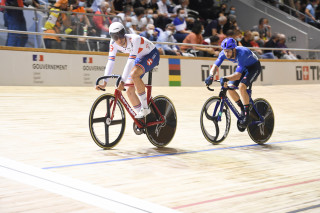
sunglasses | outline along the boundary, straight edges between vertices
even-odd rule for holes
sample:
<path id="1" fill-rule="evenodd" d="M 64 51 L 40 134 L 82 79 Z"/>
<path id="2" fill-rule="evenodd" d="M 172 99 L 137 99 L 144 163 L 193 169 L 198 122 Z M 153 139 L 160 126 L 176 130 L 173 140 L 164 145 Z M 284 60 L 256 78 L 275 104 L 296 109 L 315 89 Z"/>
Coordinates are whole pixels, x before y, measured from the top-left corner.
<path id="1" fill-rule="evenodd" d="M 116 40 L 120 39 L 124 38 L 124 35 L 117 33 L 110 33 L 111 38 L 115 41 L 118 41 Z"/>

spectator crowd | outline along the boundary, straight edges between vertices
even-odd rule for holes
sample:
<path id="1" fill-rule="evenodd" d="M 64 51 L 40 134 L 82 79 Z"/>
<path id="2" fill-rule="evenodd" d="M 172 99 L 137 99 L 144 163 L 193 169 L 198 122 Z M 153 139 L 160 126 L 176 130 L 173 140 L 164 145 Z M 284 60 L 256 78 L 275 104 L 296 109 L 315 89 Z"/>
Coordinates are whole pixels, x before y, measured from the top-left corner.
<path id="1" fill-rule="evenodd" d="M 257 24 L 250 29 L 239 29 L 237 22 L 237 15 L 240 15 L 234 6 L 229 7 L 225 4 L 214 5 L 216 1 L 210 0 L 202 1 L 174 0 L 52 0 L 49 12 L 44 13 L 47 18 L 43 27 L 44 32 L 50 34 L 43 37 L 45 48 L 92 51 L 109 51 L 109 42 L 105 40 L 97 40 L 82 38 L 62 38 L 54 34 L 62 34 L 91 36 L 109 38 L 109 27 L 112 22 L 122 22 L 126 28 L 128 33 L 138 34 L 152 41 L 169 43 L 158 43 L 156 46 L 161 54 L 165 55 L 217 57 L 221 49 L 218 47 L 223 39 L 227 37 L 232 37 L 237 41 L 239 46 L 245 46 L 251 48 L 259 58 L 267 58 L 296 59 L 300 57 L 286 50 L 286 36 L 282 33 L 272 32 L 272 28 L 269 24 L 268 19 L 264 18 L 257 20 Z M 319 0 L 310 0 L 306 1 L 288 1 L 288 4 L 296 9 L 302 10 L 304 5 L 305 21 L 315 27 L 319 27 L 317 19 L 319 15 Z M 8 29 L 26 31 L 26 24 L 22 10 L 0 9 L 4 13 L 5 25 Z M 24 5 L 30 5 L 38 9 L 43 7 L 38 0 L 31 0 L 27 3 L 22 0 L 0 0 L 2 6 L 9 6 L 24 7 Z M 28 39 L 27 34 L 19 34 L 9 33 L 6 46 L 25 46 Z M 270 50 L 260 50 L 264 47 L 271 48 L 282 48 L 284 51 Z M 276 6 L 277 1 L 263 0 Z M 188 44 L 203 44 L 203 46 L 186 45 Z M 174 43 L 185 43 L 179 46 Z M 299 18 L 301 14 L 293 14 Z M 213 49 L 212 45 L 217 47 Z"/>
<path id="2" fill-rule="evenodd" d="M 303 21 L 315 27 L 320 28 L 320 9 L 319 0 L 267 0 L 262 0 L 294 16 L 302 21 Z"/>

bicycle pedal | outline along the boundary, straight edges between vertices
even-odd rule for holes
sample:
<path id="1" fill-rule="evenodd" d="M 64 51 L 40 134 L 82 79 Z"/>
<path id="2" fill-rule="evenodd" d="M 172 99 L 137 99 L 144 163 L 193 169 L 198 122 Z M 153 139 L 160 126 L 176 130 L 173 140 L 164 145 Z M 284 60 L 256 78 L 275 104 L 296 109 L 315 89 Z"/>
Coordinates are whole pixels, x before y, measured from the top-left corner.
<path id="1" fill-rule="evenodd" d="M 143 128 L 138 128 L 138 127 L 134 122 L 133 124 L 133 128 L 134 132 L 136 135 L 140 135 L 145 133 L 145 129 Z"/>
<path id="2" fill-rule="evenodd" d="M 240 132 L 244 132 L 246 130 L 247 126 L 243 126 L 239 120 L 237 122 L 237 127 Z"/>
<path id="3" fill-rule="evenodd" d="M 134 131 L 136 135 L 140 135 L 145 133 L 145 130 L 143 129 L 136 128 L 138 129 L 134 129 Z"/>

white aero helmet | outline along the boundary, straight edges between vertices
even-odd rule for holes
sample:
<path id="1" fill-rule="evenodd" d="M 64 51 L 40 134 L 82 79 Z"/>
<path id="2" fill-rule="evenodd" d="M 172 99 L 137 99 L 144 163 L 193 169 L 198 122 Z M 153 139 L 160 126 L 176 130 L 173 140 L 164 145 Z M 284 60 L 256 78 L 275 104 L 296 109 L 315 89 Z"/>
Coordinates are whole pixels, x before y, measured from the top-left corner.
<path id="1" fill-rule="evenodd" d="M 110 25 L 109 29 L 109 33 L 111 37 L 114 41 L 116 41 L 120 38 L 124 38 L 125 33 L 125 29 L 123 25 L 119 22 L 114 22 Z"/>

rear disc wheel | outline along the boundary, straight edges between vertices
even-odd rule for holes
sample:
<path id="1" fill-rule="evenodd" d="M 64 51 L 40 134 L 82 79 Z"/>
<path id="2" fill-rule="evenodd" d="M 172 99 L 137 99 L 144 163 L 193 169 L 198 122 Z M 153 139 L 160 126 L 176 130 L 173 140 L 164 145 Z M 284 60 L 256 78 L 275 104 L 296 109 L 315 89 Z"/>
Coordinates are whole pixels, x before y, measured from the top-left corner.
<path id="1" fill-rule="evenodd" d="M 176 130 L 177 124 L 177 116 L 175 108 L 173 104 L 167 97 L 163 96 L 158 96 L 154 98 L 153 99 L 153 100 L 160 112 L 163 116 L 165 120 L 165 122 L 164 123 L 151 126 L 145 128 L 145 132 L 149 140 L 154 146 L 159 147 L 164 147 L 168 145 L 171 141 L 174 136 Z M 157 121 L 161 120 L 161 118 L 157 112 L 156 113 L 156 108 L 150 103 L 149 108 L 150 106 L 151 112 L 151 113 L 147 115 L 146 119 L 146 123 Z"/>
<path id="2" fill-rule="evenodd" d="M 250 113 L 251 122 L 248 126 L 247 130 L 250 137 L 255 143 L 259 144 L 263 144 L 267 142 L 270 138 L 273 132 L 274 128 L 274 115 L 273 110 L 270 104 L 267 100 L 260 98 L 253 100 L 254 104 L 254 105 L 257 110 L 257 112 L 256 112 L 254 108 L 253 107 Z M 257 113 L 258 112 L 264 119 L 264 122 L 258 122 L 261 121 L 258 114 Z"/>

